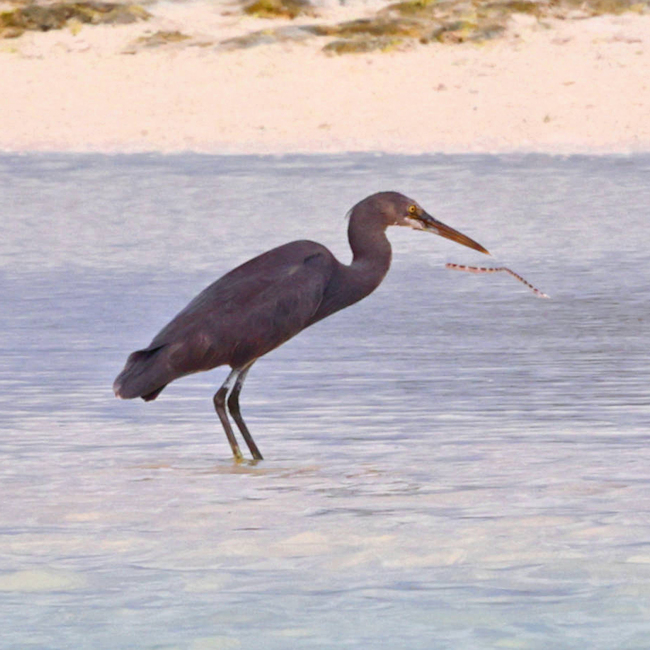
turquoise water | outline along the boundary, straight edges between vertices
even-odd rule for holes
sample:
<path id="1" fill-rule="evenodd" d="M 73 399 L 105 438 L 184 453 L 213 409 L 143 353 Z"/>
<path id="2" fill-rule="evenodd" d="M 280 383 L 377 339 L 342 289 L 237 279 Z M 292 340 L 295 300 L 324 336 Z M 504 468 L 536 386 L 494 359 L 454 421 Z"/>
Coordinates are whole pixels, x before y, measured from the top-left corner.
<path id="1" fill-rule="evenodd" d="M 117 156 L 4 156 L 0 156 L 0 454 L 0 613 L 3 648 L 191 648 L 389 648 L 469 650 L 493 649 L 647 649 L 650 635 L 650 392 L 648 311 L 650 291 L 650 157 L 328 156 L 303 157 Z M 149 404 L 114 400 L 110 385 L 129 352 L 144 345 L 195 293 L 231 267 L 272 246 L 297 238 L 316 238 L 348 261 L 344 215 L 356 201 L 381 188 L 404 191 L 445 222 L 473 237 L 494 253 L 494 260 L 425 233 L 393 229 L 394 266 L 379 290 L 363 302 L 315 326 L 256 364 L 242 393 L 242 409 L 266 461 L 235 465 L 210 401 L 226 369 L 182 379 Z M 476 276 L 445 270 L 444 262 L 506 264 L 553 297 L 542 301 L 507 275 Z"/>

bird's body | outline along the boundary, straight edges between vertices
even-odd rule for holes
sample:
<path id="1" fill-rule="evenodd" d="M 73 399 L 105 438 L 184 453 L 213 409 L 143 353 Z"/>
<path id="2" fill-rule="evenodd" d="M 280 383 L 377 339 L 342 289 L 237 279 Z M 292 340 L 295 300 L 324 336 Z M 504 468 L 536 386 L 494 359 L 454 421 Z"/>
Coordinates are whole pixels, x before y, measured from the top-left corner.
<path id="1" fill-rule="evenodd" d="M 351 210 L 348 234 L 353 256 L 350 266 L 340 263 L 329 250 L 316 242 L 301 240 L 282 245 L 252 259 L 231 271 L 202 291 L 156 335 L 148 347 L 132 353 L 114 385 L 116 396 L 126 399 L 140 397 L 147 401 L 154 400 L 169 383 L 180 377 L 228 364 L 233 370 L 214 399 L 215 407 L 225 429 L 235 457 L 240 458 L 241 454 L 228 420 L 225 406 L 228 393 L 228 407 L 255 458 L 262 458 L 239 412 L 238 396 L 248 369 L 256 360 L 279 346 L 310 325 L 364 298 L 379 285 L 390 267 L 391 247 L 384 230 L 391 225 L 404 225 L 432 231 L 484 252 L 483 247 L 426 214 L 416 203 L 397 193 L 385 192 L 368 197 Z"/>
<path id="2" fill-rule="evenodd" d="M 181 376 L 227 364 L 233 368 L 240 368 L 278 346 L 303 329 L 318 308 L 333 267 L 333 256 L 323 247 L 313 242 L 299 241 L 290 243 L 262 254 L 231 271 L 202 291 L 169 323 L 155 337 L 147 348 L 134 354 L 146 353 L 147 361 L 139 360 L 131 366 L 131 374 L 122 378 L 120 395 L 127 398 L 154 395 L 168 383 Z"/>
<path id="3" fill-rule="evenodd" d="M 349 268 L 339 262 L 327 248 L 315 242 L 302 240 L 286 244 L 259 255 L 228 273 L 202 291 L 169 323 L 156 335 L 148 347 L 133 353 L 134 359 L 121 376 L 119 394 L 124 398 L 142 397 L 147 401 L 154 399 L 167 384 L 181 376 L 225 365 L 240 369 L 279 346 L 313 323 L 361 299 L 378 285 L 386 272 L 378 269 L 376 282 L 367 282 L 361 288 L 342 282 Z"/>

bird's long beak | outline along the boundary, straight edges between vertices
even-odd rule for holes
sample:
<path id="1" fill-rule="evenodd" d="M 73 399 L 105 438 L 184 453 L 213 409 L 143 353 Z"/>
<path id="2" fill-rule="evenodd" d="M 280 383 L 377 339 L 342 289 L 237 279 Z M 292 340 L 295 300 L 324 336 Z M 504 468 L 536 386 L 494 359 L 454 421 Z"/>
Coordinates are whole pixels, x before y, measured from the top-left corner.
<path id="1" fill-rule="evenodd" d="M 412 227 L 434 233 L 440 236 L 451 240 L 468 247 L 489 255 L 489 251 L 481 245 L 467 236 L 436 219 L 424 211 L 408 221 L 413 221 Z"/>

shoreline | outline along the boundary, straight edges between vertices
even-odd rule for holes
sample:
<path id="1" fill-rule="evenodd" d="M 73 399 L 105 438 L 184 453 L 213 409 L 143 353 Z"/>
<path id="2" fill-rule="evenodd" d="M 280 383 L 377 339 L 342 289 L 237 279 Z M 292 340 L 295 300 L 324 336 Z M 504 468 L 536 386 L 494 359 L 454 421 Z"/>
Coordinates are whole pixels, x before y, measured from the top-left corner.
<path id="1" fill-rule="evenodd" d="M 146 7 L 155 15 L 147 22 L 121 26 L 103 25 L 26 34 L 19 38 L 0 40 L 0 152 L 274 154 L 379 152 L 397 154 L 526 153 L 604 155 L 650 152 L 650 15 L 629 13 L 574 20 L 540 22 L 529 16 L 514 15 L 504 36 L 479 44 L 430 44 L 399 51 L 331 56 L 322 52 L 323 38 L 278 43 L 228 51 L 193 43 L 175 43 L 132 51 L 134 41 L 161 30 L 189 31 L 189 26 L 200 24 L 207 32 L 229 38 L 280 22 L 223 15 L 223 4 L 195 3 Z"/>

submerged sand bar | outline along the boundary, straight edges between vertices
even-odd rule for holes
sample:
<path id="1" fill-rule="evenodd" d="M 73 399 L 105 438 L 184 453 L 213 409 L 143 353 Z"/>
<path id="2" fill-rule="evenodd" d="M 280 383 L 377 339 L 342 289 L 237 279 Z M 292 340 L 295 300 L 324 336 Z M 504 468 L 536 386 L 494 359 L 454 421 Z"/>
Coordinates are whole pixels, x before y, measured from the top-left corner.
<path id="1" fill-rule="evenodd" d="M 321 37 L 228 51 L 214 43 L 270 25 L 271 21 L 224 13 L 224 3 L 195 2 L 146 6 L 153 16 L 149 21 L 127 25 L 84 26 L 0 40 L 0 151 L 48 151 L 257 153 L 375 151 L 407 153 L 535 151 L 557 153 L 593 153 L 650 151 L 650 16 L 630 13 L 578 20 L 540 21 L 529 15 L 515 15 L 505 36 L 479 44 L 428 44 L 401 51 L 327 56 Z M 158 47 L 143 47 L 138 39 L 160 31 L 178 32 L 190 38 Z M 338 20 L 355 9 L 331 9 L 331 20 Z"/>

